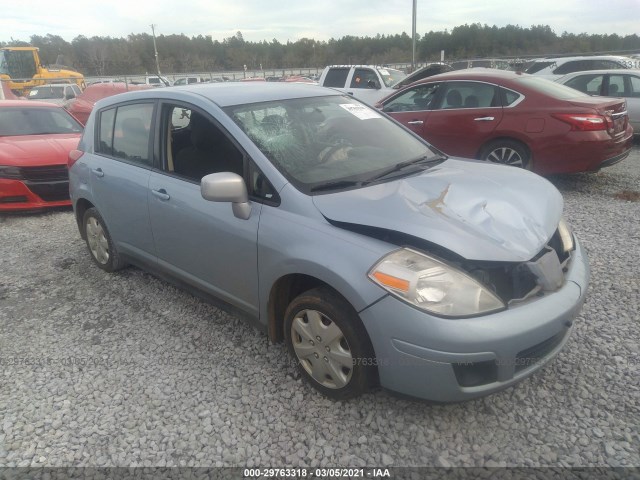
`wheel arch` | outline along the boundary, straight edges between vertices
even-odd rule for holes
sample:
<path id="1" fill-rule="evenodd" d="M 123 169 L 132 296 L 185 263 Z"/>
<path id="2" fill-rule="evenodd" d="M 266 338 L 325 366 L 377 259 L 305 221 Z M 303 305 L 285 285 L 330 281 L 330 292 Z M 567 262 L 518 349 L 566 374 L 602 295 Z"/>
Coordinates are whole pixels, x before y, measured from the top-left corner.
<path id="1" fill-rule="evenodd" d="M 326 282 L 314 276 L 300 273 L 290 273 L 282 276 L 275 281 L 270 290 L 267 308 L 268 316 L 268 332 L 269 338 L 272 342 L 277 343 L 283 341 L 284 337 L 283 331 L 285 312 L 288 306 L 295 297 L 309 290 L 320 287 L 325 287 L 330 289 L 350 303 L 339 291 Z"/>
<path id="2" fill-rule="evenodd" d="M 533 152 L 527 140 L 523 138 L 518 135 L 511 136 L 507 135 L 501 135 L 487 140 L 481 145 L 476 153 L 476 159 L 481 159 L 483 153 L 490 144 L 495 143 L 502 141 L 509 141 L 517 143 L 521 145 L 526 150 L 529 155 L 529 161 L 533 162 L 534 159 Z"/>
<path id="3" fill-rule="evenodd" d="M 480 159 L 482 155 L 486 148 L 493 143 L 504 142 L 502 141 L 510 142 L 514 142 L 518 143 L 524 147 L 529 155 L 529 158 L 533 158 L 533 152 L 530 147 L 528 142 L 522 138 L 518 136 L 500 135 L 499 137 L 495 137 L 491 138 L 482 144 L 476 153 L 476 159 Z"/>
<path id="4" fill-rule="evenodd" d="M 80 198 L 75 204 L 74 208 L 76 221 L 81 235 L 82 239 L 86 239 L 86 234 L 83 222 L 84 215 L 87 210 L 95 207 L 90 201 L 84 198 Z"/>

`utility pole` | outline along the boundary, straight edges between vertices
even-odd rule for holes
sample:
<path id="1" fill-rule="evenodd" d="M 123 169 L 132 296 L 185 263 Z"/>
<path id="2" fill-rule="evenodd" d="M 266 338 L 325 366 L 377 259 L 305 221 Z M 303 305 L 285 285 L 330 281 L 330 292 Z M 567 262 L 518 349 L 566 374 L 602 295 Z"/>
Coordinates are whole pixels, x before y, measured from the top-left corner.
<path id="1" fill-rule="evenodd" d="M 411 68 L 412 72 L 415 71 L 416 63 L 416 28 L 417 6 L 417 0 L 413 0 L 413 4 L 412 27 L 412 61 Z"/>
<path id="2" fill-rule="evenodd" d="M 151 26 L 153 37 L 154 50 L 155 54 L 155 59 L 157 71 L 157 73 L 159 77 L 161 76 L 159 64 L 158 53 L 156 43 L 155 28 L 156 24 L 152 24 L 149 26 Z"/>

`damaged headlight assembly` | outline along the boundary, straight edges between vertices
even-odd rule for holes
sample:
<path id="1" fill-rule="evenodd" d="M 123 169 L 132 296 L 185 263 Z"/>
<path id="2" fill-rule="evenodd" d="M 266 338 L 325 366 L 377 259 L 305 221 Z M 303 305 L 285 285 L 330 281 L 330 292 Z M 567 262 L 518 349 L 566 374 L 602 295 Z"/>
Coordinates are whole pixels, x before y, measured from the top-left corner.
<path id="1" fill-rule="evenodd" d="M 396 297 L 420 309 L 438 316 L 451 317 L 466 317 L 491 313 L 505 309 L 506 305 L 500 298 L 486 287 L 466 273 L 433 257 L 408 248 L 403 248 L 386 255 L 371 269 L 368 275 L 370 279 Z"/>
<path id="2" fill-rule="evenodd" d="M 563 252 L 567 253 L 575 249 L 574 237 L 570 229 L 563 219 L 561 219 L 558 226 L 558 231 L 562 244 Z"/>

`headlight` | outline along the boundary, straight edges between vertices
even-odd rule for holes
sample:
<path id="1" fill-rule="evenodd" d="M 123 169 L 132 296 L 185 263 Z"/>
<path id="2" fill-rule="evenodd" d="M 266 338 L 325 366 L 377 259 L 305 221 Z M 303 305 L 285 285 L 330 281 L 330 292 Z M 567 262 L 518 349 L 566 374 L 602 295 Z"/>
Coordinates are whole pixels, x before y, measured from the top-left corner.
<path id="1" fill-rule="evenodd" d="M 0 178 L 9 179 L 22 179 L 21 171 L 19 167 L 9 166 L 4 166 L 0 165 Z"/>
<path id="2" fill-rule="evenodd" d="M 558 226 L 558 231 L 562 244 L 563 251 L 566 253 L 574 250 L 575 246 L 573 234 L 563 219 L 561 219 Z"/>
<path id="3" fill-rule="evenodd" d="M 425 311 L 444 316 L 469 316 L 489 313 L 506 308 L 505 304 L 493 292 L 465 273 L 439 260 L 413 250 L 405 248 L 391 253 L 382 258 L 369 272 L 369 278 L 386 290 L 403 300 Z"/>

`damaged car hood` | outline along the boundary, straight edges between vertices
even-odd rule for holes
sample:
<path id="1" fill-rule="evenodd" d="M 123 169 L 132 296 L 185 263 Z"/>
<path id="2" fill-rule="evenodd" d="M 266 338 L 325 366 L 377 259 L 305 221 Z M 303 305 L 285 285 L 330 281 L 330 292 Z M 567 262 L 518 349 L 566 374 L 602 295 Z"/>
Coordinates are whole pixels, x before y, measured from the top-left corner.
<path id="1" fill-rule="evenodd" d="M 313 197 L 314 203 L 327 220 L 400 232 L 434 243 L 470 260 L 517 262 L 529 260 L 539 252 L 552 236 L 560 220 L 563 208 L 563 197 L 552 184 L 537 175 L 512 167 L 496 166 L 482 162 L 451 159 L 420 174 L 358 189 Z"/>

